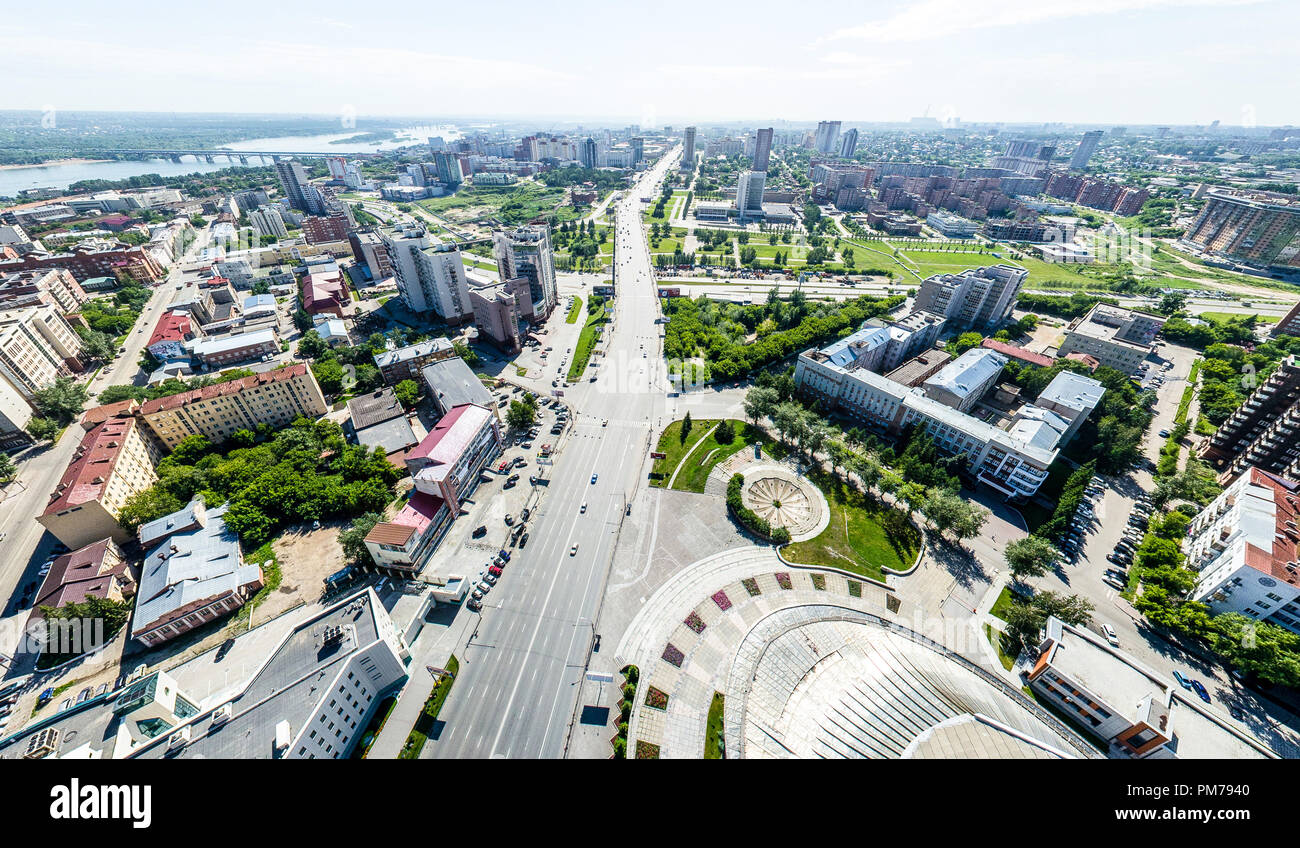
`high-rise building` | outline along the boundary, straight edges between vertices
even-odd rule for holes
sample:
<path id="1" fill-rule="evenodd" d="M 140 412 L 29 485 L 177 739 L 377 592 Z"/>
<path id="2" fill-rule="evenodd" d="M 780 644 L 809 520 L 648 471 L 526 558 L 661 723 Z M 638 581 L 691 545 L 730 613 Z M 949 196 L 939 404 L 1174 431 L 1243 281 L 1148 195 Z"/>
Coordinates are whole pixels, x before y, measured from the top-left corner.
<path id="1" fill-rule="evenodd" d="M 680 169 L 684 171 L 694 171 L 695 165 L 695 151 L 696 127 L 692 126 L 687 126 L 684 131 L 684 145 L 682 158 L 680 164 Z"/>
<path id="2" fill-rule="evenodd" d="M 288 238 L 288 230 L 278 209 L 272 206 L 266 206 L 248 213 L 248 217 L 258 237 L 272 235 L 278 238 Z"/>
<path id="3" fill-rule="evenodd" d="M 434 242 L 422 227 L 412 226 L 403 229 L 384 232 L 382 236 L 397 284 L 399 296 L 406 307 L 416 313 L 434 313 L 449 325 L 460 325 L 472 320 L 473 312 L 463 260 L 459 251 Z"/>
<path id="4" fill-rule="evenodd" d="M 494 252 L 500 279 L 506 282 L 520 277 L 528 279 L 528 298 L 523 298 L 516 294 L 520 314 L 536 326 L 548 317 L 558 301 L 553 250 L 549 238 L 548 229 L 544 226 L 522 226 L 510 231 L 496 231 L 493 236 Z"/>
<path id="5" fill-rule="evenodd" d="M 1292 196 L 1261 192 L 1246 194 L 1212 191 L 1207 194 L 1205 206 L 1183 237 L 1184 241 L 1202 251 L 1265 268 L 1276 268 L 1292 272 L 1300 269 L 1300 202 Z"/>
<path id="6" fill-rule="evenodd" d="M 1010 315 L 1017 295 L 1024 282 L 1028 272 L 1024 269 L 1008 265 L 997 265 L 976 269 L 968 269 L 956 275 L 946 274 L 933 276 L 923 281 L 916 294 L 913 309 L 943 316 L 947 319 L 949 329 L 992 330 Z"/>
<path id="7" fill-rule="evenodd" d="M 855 152 L 859 134 L 857 129 L 855 128 L 849 130 L 844 134 L 840 144 L 840 148 L 839 155 L 844 158 L 852 158 Z"/>
<path id="8" fill-rule="evenodd" d="M 463 173 L 459 159 L 455 154 L 437 150 L 434 154 L 434 163 L 439 181 L 451 186 L 460 184 L 463 180 Z"/>
<path id="9" fill-rule="evenodd" d="M 309 182 L 305 169 L 298 161 L 290 159 L 274 163 L 285 196 L 292 208 L 299 209 L 314 214 L 322 214 L 318 204 L 312 203 L 305 192 Z"/>
<path id="10" fill-rule="evenodd" d="M 503 284 L 470 291 L 470 298 L 474 308 L 475 326 L 478 330 L 480 340 L 486 339 L 504 352 L 511 354 L 519 352 L 522 347 L 518 304 L 508 285 Z"/>
<path id="11" fill-rule="evenodd" d="M 645 161 L 644 148 L 644 138 L 639 136 L 630 138 L 630 144 L 633 155 L 633 167 Z"/>
<path id="12" fill-rule="evenodd" d="M 29 401 L 34 400 L 35 391 L 48 387 L 56 378 L 81 369 L 82 346 L 80 338 L 63 317 L 55 305 L 46 304 L 0 312 L 0 373 Z"/>
<path id="13" fill-rule="evenodd" d="M 343 181 L 345 179 L 347 168 L 347 162 L 345 158 L 341 156 L 331 156 L 326 159 L 331 179 Z"/>
<path id="14" fill-rule="evenodd" d="M 757 130 L 753 160 L 752 170 L 758 172 L 767 172 L 773 137 L 773 128 L 768 128 L 761 128 Z"/>
<path id="15" fill-rule="evenodd" d="M 742 172 L 739 177 L 737 185 L 736 204 L 738 216 L 742 221 L 746 219 L 763 213 L 763 198 L 765 186 L 766 175 L 765 171 L 754 170 Z"/>
<path id="16" fill-rule="evenodd" d="M 584 168 L 593 169 L 597 166 L 597 142 L 592 138 L 587 136 L 579 145 L 579 161 Z"/>
<path id="17" fill-rule="evenodd" d="M 836 152 L 836 144 L 840 131 L 841 121 L 822 121 L 818 124 L 814 139 L 814 149 L 822 153 L 832 154 Z"/>
<path id="18" fill-rule="evenodd" d="M 1071 158 L 1069 165 L 1069 170 L 1081 170 L 1085 169 L 1091 157 L 1095 151 L 1103 135 L 1102 130 L 1088 131 L 1083 135 Z"/>
<path id="19" fill-rule="evenodd" d="M 1233 477 L 1249 466 L 1294 479 L 1300 479 L 1300 449 L 1293 434 L 1300 429 L 1300 360 L 1293 356 L 1283 361 L 1237 410 L 1220 425 L 1217 431 L 1201 445 L 1200 455 L 1219 472 L 1221 480 Z"/>

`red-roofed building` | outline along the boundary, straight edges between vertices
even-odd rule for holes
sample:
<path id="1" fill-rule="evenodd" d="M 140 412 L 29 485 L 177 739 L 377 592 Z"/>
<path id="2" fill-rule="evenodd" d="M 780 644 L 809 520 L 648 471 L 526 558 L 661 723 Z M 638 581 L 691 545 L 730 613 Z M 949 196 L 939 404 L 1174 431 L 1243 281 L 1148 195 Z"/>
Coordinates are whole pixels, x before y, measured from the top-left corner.
<path id="1" fill-rule="evenodd" d="M 1030 351 L 1024 348 L 990 338 L 985 338 L 982 343 L 982 347 L 995 351 L 1018 361 L 1024 364 L 1039 367 L 1049 367 L 1056 361 L 1051 357 Z"/>
<path id="2" fill-rule="evenodd" d="M 171 449 L 184 438 L 193 434 L 202 434 L 215 443 L 221 443 L 239 429 L 253 430 L 263 421 L 277 427 L 287 425 L 299 417 L 318 418 L 328 411 L 320 386 L 307 364 L 296 364 L 262 373 L 148 401 L 141 406 L 138 414 L 159 441 Z"/>
<path id="3" fill-rule="evenodd" d="M 1081 362 L 1089 367 L 1090 371 L 1095 371 L 1101 364 L 1097 358 L 1087 354 L 1075 352 L 1071 353 L 1065 355 L 1064 359 L 1072 360 Z"/>
<path id="4" fill-rule="evenodd" d="M 1300 547 L 1300 483 L 1248 465 L 1244 471 L 1226 487 L 1222 494 L 1200 512 L 1189 524 L 1186 549 L 1188 566 L 1200 573 L 1191 599 L 1208 604 L 1213 614 L 1235 612 L 1257 621 L 1266 621 L 1300 634 L 1300 563 L 1297 552 Z"/>
<path id="5" fill-rule="evenodd" d="M 406 465 L 415 480 L 415 490 L 405 508 L 391 521 L 377 524 L 364 540 L 377 568 L 384 573 L 401 574 L 418 573 L 460 512 L 463 501 L 475 489 L 485 468 L 501 453 L 500 423 L 493 412 L 475 404 L 464 404 L 451 410 L 406 458 Z"/>
<path id="6" fill-rule="evenodd" d="M 185 342 L 191 340 L 195 337 L 197 329 L 187 312 L 176 310 L 160 315 L 148 342 L 146 348 L 152 356 L 159 360 L 181 358 L 186 355 Z"/>
<path id="7" fill-rule="evenodd" d="M 304 310 L 312 315 L 326 313 L 342 318 L 344 306 L 350 302 L 350 294 L 339 270 L 325 272 L 314 272 L 307 275 L 302 285 Z"/>
<path id="8" fill-rule="evenodd" d="M 405 462 L 418 490 L 439 497 L 448 502 L 453 511 L 459 512 L 462 500 L 475 488 L 482 472 L 501 452 L 502 440 L 499 421 L 493 411 L 476 404 L 463 404 L 452 409 L 407 456 Z"/>
<path id="9" fill-rule="evenodd" d="M 122 508 L 131 496 L 151 486 L 157 479 L 154 469 L 157 456 L 154 448 L 127 407 L 97 423 L 91 423 L 38 521 L 73 551 L 108 537 L 121 544 L 130 541 L 131 535 L 119 525 L 117 520 Z"/>
<path id="10" fill-rule="evenodd" d="M 81 603 L 92 597 L 122 601 L 135 593 L 135 582 L 117 544 L 110 538 L 105 538 L 55 559 L 37 594 L 33 606 L 33 617 L 40 617 L 39 606 L 58 608 L 71 603 Z"/>
<path id="11" fill-rule="evenodd" d="M 442 498 L 416 490 L 406 505 L 392 521 L 377 524 L 364 540 L 377 569 L 382 573 L 398 576 L 408 576 L 418 573 L 454 521 L 456 514 Z"/>

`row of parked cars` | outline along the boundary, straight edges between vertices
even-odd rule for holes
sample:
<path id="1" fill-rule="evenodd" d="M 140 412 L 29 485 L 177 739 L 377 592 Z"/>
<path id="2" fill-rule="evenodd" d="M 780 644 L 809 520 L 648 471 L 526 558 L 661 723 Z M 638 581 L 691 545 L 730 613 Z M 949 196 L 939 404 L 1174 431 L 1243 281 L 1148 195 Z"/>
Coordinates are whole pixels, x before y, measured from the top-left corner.
<path id="1" fill-rule="evenodd" d="M 1094 517 L 1094 505 L 1105 489 L 1100 479 L 1094 475 L 1086 486 L 1084 494 L 1077 507 L 1070 526 L 1061 542 L 1059 547 L 1068 562 L 1076 563 L 1083 544 L 1083 535 Z"/>
<path id="2" fill-rule="evenodd" d="M 472 611 L 480 611 L 482 607 L 482 601 L 485 596 L 498 581 L 502 577 L 505 565 L 510 561 L 511 556 L 509 552 L 503 549 L 486 566 L 485 571 L 480 572 L 480 581 L 476 584 L 466 605 Z"/>
<path id="3" fill-rule="evenodd" d="M 1143 494 L 1135 502 L 1122 537 L 1107 558 L 1115 566 L 1106 570 L 1105 583 L 1120 591 L 1127 586 L 1129 575 L 1128 571 L 1137 548 L 1141 543 L 1147 529 L 1153 507 L 1149 495 Z"/>

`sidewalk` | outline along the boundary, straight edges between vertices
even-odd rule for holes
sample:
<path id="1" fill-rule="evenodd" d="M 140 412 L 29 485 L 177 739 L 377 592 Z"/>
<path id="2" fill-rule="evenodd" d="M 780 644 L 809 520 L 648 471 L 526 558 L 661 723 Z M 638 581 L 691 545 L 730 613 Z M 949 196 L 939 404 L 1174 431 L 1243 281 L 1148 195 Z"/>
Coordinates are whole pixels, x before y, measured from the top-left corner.
<path id="1" fill-rule="evenodd" d="M 449 627 L 438 629 L 426 625 L 414 644 L 410 646 L 411 660 L 408 669 L 409 676 L 389 716 L 367 755 L 367 759 L 397 759 L 433 688 L 434 680 L 427 667 L 442 668 L 463 642 L 472 622 L 477 622 L 478 616 L 463 607 Z"/>

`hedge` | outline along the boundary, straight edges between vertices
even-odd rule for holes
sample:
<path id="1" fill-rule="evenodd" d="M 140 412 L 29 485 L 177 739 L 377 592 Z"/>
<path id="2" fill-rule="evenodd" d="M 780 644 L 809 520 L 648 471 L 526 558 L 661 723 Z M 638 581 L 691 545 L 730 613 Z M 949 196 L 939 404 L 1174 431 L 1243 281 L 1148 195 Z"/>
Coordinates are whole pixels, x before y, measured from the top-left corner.
<path id="1" fill-rule="evenodd" d="M 790 532 L 784 527 L 772 528 L 769 522 L 750 509 L 744 506 L 741 494 L 744 478 L 742 474 L 736 473 L 729 480 L 727 495 L 727 506 L 734 517 L 747 529 L 765 539 L 779 545 L 789 544 L 791 540 Z"/>

